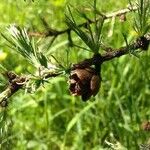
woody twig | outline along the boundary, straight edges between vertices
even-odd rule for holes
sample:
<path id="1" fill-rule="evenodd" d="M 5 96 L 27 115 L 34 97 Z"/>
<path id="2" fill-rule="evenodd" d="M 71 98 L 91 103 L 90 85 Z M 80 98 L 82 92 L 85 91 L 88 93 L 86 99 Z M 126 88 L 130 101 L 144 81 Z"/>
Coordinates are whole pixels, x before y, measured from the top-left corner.
<path id="1" fill-rule="evenodd" d="M 63 30 L 59 30 L 53 29 L 50 27 L 48 27 L 48 24 L 44 18 L 42 18 L 42 23 L 43 21 L 44 26 L 46 26 L 47 31 L 43 32 L 31 32 L 31 31 L 27 33 L 31 36 L 40 37 L 47 37 L 51 36 L 52 37 L 56 37 L 63 34 L 67 33 L 68 34 L 70 33 L 72 29 L 70 28 L 65 29 Z M 115 17 L 116 17 L 127 14 L 128 12 L 135 11 L 137 10 L 137 6 L 133 6 L 131 8 L 131 6 L 124 9 L 119 10 L 111 13 L 103 14 L 101 12 L 100 17 L 104 16 L 103 17 L 105 20 L 108 19 Z M 95 21 L 91 20 L 89 20 L 85 22 L 78 25 L 78 27 L 84 27 L 90 24 L 95 23 Z M 99 19 L 98 17 L 96 21 L 100 20 Z"/>

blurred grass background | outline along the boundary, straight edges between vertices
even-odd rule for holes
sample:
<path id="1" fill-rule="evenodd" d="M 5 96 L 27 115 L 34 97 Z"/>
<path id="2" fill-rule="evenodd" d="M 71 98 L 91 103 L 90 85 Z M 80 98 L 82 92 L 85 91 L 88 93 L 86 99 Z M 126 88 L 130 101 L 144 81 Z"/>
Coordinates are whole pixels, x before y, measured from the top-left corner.
<path id="1" fill-rule="evenodd" d="M 0 149 L 5 150 L 53 150 L 88 150 L 117 149 L 122 150 L 126 149 L 133 150 L 139 149 L 139 145 L 150 142 L 150 133 L 142 130 L 140 125 L 145 121 L 150 120 L 150 50 L 140 54 L 140 58 L 129 55 L 105 63 L 102 67 L 102 83 L 101 90 L 95 98 L 91 98 L 88 102 L 82 102 L 80 98 L 74 97 L 69 94 L 67 81 L 67 77 L 59 77 L 51 79 L 49 83 L 46 84 L 33 94 L 24 94 L 24 91 L 20 91 L 11 98 L 11 102 L 6 110 L 0 112 Z M 36 0 L 34 2 L 19 0 L 1 0 L 0 5 L 0 12 L 1 16 L 0 23 L 0 32 L 5 32 L 7 26 L 14 23 L 33 31 L 46 31 L 39 17 L 45 18 L 51 27 L 61 30 L 65 28 L 64 18 L 65 6 L 69 2 L 76 7 L 90 6 L 92 0 L 85 0 L 81 1 L 75 0 Z M 106 21 L 103 31 L 103 39 L 106 45 L 117 48 L 126 45 L 121 34 L 126 33 L 129 41 L 132 41 L 136 35 L 132 28 L 132 14 L 127 14 L 127 22 L 121 23 L 117 17 L 114 23 L 111 19 Z M 18 54 L 6 46 L 6 42 L 1 36 L 0 41 L 0 63 L 9 70 L 13 70 L 17 73 L 26 73 L 30 70 L 33 73 L 33 68 Z M 49 45 L 51 37 L 40 39 L 39 45 L 44 52 L 46 48 L 47 55 L 53 54 L 62 63 L 66 62 L 67 36 L 62 34 L 54 43 L 51 48 Z M 97 0 L 99 9 L 103 12 L 111 12 L 127 7 L 128 0 L 120 1 L 111 0 L 107 1 Z M 91 56 L 91 53 L 76 48 L 72 48 L 69 53 L 70 61 L 74 63 Z M 73 38 L 79 45 L 83 44 L 74 34 Z M 0 90 L 3 91 L 3 80 L 1 77 Z M 77 22 L 80 22 L 79 17 Z"/>

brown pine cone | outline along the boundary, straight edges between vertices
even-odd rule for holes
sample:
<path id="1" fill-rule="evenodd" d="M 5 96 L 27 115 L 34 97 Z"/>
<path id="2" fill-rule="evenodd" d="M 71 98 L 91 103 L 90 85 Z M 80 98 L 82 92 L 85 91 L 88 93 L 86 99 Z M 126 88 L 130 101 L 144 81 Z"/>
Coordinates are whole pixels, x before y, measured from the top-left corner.
<path id="1" fill-rule="evenodd" d="M 100 75 L 96 73 L 95 69 L 90 67 L 86 67 L 88 68 L 82 68 L 84 69 L 78 68 L 77 68 L 71 71 L 69 79 L 70 86 L 69 89 L 72 95 L 77 96 L 81 96 L 83 101 L 84 101 L 88 100 L 91 96 L 95 96 L 98 92 L 100 87 L 101 79 Z"/>

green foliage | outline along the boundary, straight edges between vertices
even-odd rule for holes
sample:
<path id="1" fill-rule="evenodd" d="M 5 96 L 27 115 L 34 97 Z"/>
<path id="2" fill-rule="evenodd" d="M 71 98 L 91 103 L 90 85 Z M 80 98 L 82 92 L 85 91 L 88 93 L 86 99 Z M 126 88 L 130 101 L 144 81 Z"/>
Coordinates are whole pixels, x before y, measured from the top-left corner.
<path id="1" fill-rule="evenodd" d="M 104 21 L 104 16 L 100 16 L 100 13 L 98 18 L 97 16 L 97 11 L 98 13 L 96 6 L 96 0 L 94 0 L 93 12 L 94 16 L 94 20 L 90 20 L 87 16 L 85 12 L 82 12 L 77 10 L 80 16 L 80 17 L 84 18 L 87 22 L 85 25 L 87 29 L 87 31 L 82 30 L 81 28 L 76 22 L 71 11 L 71 9 L 69 5 L 68 6 L 68 16 L 66 13 L 66 22 L 68 26 L 69 27 L 78 35 L 89 48 L 89 49 L 95 53 L 99 53 L 98 52 L 100 48 L 101 42 L 101 34 Z M 92 29 L 90 24 L 92 23 L 90 22 L 94 22 L 94 32 Z"/>
<path id="2" fill-rule="evenodd" d="M 150 16 L 149 18 L 150 12 L 150 0 L 138 0 L 137 6 L 138 8 L 138 13 L 135 14 L 136 17 L 135 18 L 134 27 L 135 31 L 140 35 L 138 36 L 142 36 L 146 34 L 150 29 Z"/>
<path id="3" fill-rule="evenodd" d="M 10 99 L 9 105 L 7 109 L 0 112 L 0 149 L 6 150 L 10 149 L 15 150 L 31 149 L 36 150 L 60 150 L 84 150 L 119 149 L 119 150 L 130 149 L 139 149 L 140 144 L 149 144 L 150 133 L 142 130 L 141 125 L 144 121 L 150 120 L 150 103 L 149 99 L 150 95 L 150 50 L 139 55 L 139 60 L 130 55 L 119 58 L 106 63 L 102 67 L 102 85 L 98 95 L 87 102 L 82 102 L 80 98 L 71 96 L 68 91 L 67 78 L 62 76 L 50 79 L 49 82 L 40 87 L 35 93 L 27 94 L 22 90 L 14 94 Z M 64 21 L 64 1 L 47 0 L 37 1 L 30 3 L 18 0 L 8 0 L 0 2 L 1 7 L 0 12 L 6 12 L 1 16 L 2 24 L 1 33 L 8 24 L 15 23 L 29 28 L 30 30 L 45 31 L 37 16 L 41 15 L 45 17 L 51 27 L 55 27 L 60 30 L 66 28 Z M 127 14 L 127 21 L 122 23 L 115 17 L 113 29 L 111 23 L 112 19 L 107 20 L 103 25 L 103 43 L 116 48 L 126 45 L 132 41 L 136 35 L 132 27 L 132 14 Z M 8 42 L 1 38 L 0 49 L 8 55 L 5 60 L 0 60 L 1 65 L 0 70 L 1 74 L 5 69 L 14 70 L 20 73 L 27 73 L 24 69 L 28 69 L 31 73 L 36 74 L 35 70 L 32 70 L 27 60 L 33 61 L 35 57 L 34 52 L 34 44 L 36 45 L 36 39 L 31 44 L 33 48 L 28 45 L 29 47 L 27 57 L 25 54 L 26 49 L 22 49 L 25 60 L 15 51 L 5 46 Z M 66 35 L 63 35 L 55 41 L 51 47 L 48 47 L 52 37 L 40 39 L 38 46 L 45 58 L 41 55 L 36 61 L 38 64 L 46 66 L 46 58 L 48 59 L 57 64 L 56 60 L 51 59 L 51 55 L 55 55 L 60 65 L 64 65 L 65 60 L 67 63 L 65 50 L 68 49 L 67 44 Z M 107 12 L 119 10 L 127 6 L 128 1 L 116 1 L 112 0 L 108 1 L 97 0 L 97 9 Z M 69 63 L 76 63 L 86 58 L 90 57 L 91 53 L 74 47 L 69 50 Z M 79 4 L 86 5 L 90 4 L 91 0 L 82 1 L 72 0 L 70 4 L 79 6 Z M 76 34 L 72 33 L 72 38 L 76 45 L 85 46 L 81 40 L 76 38 Z M 37 86 L 43 81 L 39 77 L 39 80 L 35 79 Z M 126 33 L 126 43 L 122 35 L 122 33 Z M 4 82 L 4 78 L 0 76 L 0 84 Z M 71 21 L 71 25 L 76 27 L 77 23 Z M 84 21 L 78 16 L 78 23 Z M 75 29 L 78 34 L 83 33 L 77 30 Z M 0 90 L 4 89 L 4 86 L 0 86 Z M 93 31 L 97 29 L 92 26 Z M 20 50 L 19 45 L 16 50 Z M 111 36 L 108 34 L 112 32 Z"/>
<path id="4" fill-rule="evenodd" d="M 37 42 L 36 44 L 33 38 L 31 39 L 28 35 L 25 29 L 21 29 L 20 27 L 15 27 L 17 26 L 13 25 L 12 26 L 11 25 L 9 29 L 8 27 L 8 32 L 9 32 L 7 36 L 3 34 L 2 35 L 9 43 L 10 44 L 10 48 L 14 49 L 15 50 L 19 53 L 25 58 L 33 65 L 38 68 L 41 65 L 45 67 L 47 67 L 47 60 L 45 56 L 40 52 L 39 51 L 38 47 L 37 46 Z"/>

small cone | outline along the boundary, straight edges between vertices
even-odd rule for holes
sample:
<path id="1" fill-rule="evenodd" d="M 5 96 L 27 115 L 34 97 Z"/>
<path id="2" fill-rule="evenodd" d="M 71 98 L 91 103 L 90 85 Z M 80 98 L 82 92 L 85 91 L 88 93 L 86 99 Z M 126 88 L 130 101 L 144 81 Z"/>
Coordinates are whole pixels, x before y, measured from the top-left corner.
<path id="1" fill-rule="evenodd" d="M 69 79 L 70 86 L 69 89 L 72 95 L 79 96 L 81 96 L 83 101 L 84 101 L 88 100 L 91 96 L 95 96 L 98 92 L 100 87 L 101 79 L 100 75 L 97 74 L 94 68 L 88 67 L 86 68 L 82 68 L 84 69 L 77 68 L 71 71 L 71 73 Z"/>

